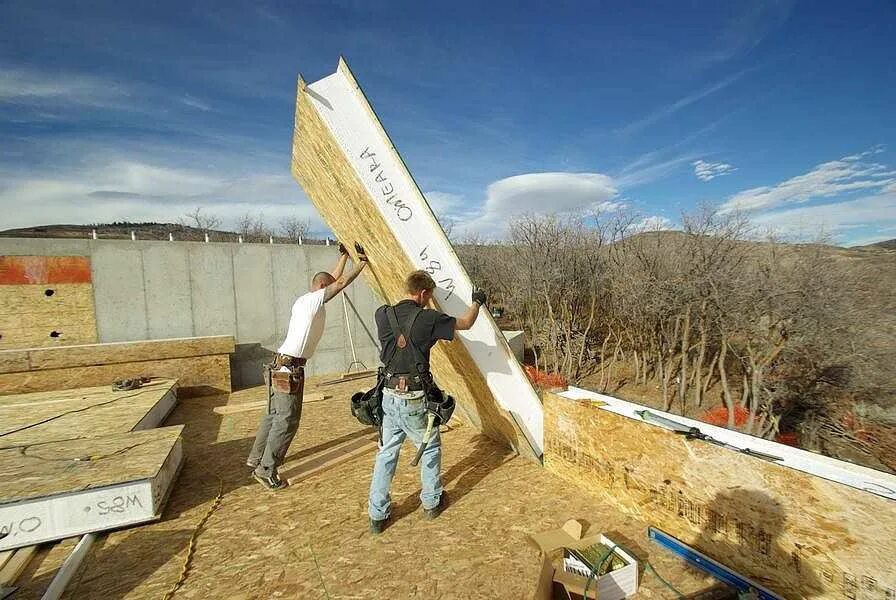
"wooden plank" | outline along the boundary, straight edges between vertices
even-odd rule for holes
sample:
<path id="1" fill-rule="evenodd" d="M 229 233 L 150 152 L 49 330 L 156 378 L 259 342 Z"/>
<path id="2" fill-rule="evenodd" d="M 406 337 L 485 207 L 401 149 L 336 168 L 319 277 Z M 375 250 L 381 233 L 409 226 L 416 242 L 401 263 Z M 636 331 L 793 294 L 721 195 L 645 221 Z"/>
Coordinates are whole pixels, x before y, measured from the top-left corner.
<path id="1" fill-rule="evenodd" d="M 30 354 L 31 369 L 56 369 L 72 367 L 114 364 L 139 361 L 168 359 L 233 353 L 235 348 L 234 337 L 229 335 L 210 336 L 93 344 L 73 346 L 68 346 L 63 349 L 35 349 Z"/>
<path id="2" fill-rule="evenodd" d="M 92 282 L 90 257 L 84 256 L 29 256 L 21 255 L 11 256 L 0 256 L 0 285 L 41 284 L 88 283 Z"/>
<path id="3" fill-rule="evenodd" d="M 129 431 L 140 428 L 147 416 L 159 412 L 152 425 L 156 426 L 173 407 L 176 402 L 176 380 L 164 379 L 151 382 L 136 390 L 128 391 L 114 391 L 108 386 L 4 396 L 0 396 L 0 448 L 7 448 Z"/>
<path id="4" fill-rule="evenodd" d="M 0 569 L 2 569 L 7 563 L 15 552 L 14 550 L 8 550 L 0 552 Z"/>
<path id="5" fill-rule="evenodd" d="M 17 372 L 26 371 L 30 369 L 29 350 L 6 350 L 0 352 L 0 373 Z"/>
<path id="6" fill-rule="evenodd" d="M 10 586 L 14 584 L 18 578 L 24 571 L 30 561 L 33 557 L 37 550 L 37 546 L 27 546 L 14 551 L 10 559 L 0 571 L 0 586 Z"/>
<path id="7" fill-rule="evenodd" d="M 440 287 L 435 302 L 450 314 L 460 314 L 468 305 L 472 285 L 423 198 L 356 84 L 343 60 L 337 73 L 307 87 L 301 81 L 297 97 L 292 172 L 338 239 L 361 241 L 372 260 L 364 275 L 374 290 L 389 302 L 402 298 L 405 275 L 416 268 L 429 268 Z M 488 314 L 482 314 L 474 329 L 449 343 L 437 344 L 432 350 L 432 367 L 435 378 L 461 404 L 477 428 L 530 456 L 540 455 L 542 414 L 538 398 Z M 362 180 L 361 173 L 407 192 L 407 196 L 373 197 L 366 185 L 388 185 Z M 340 116 L 352 114 L 360 127 L 347 132 L 336 131 L 336 100 L 346 100 L 338 107 Z M 408 219 L 406 235 L 396 236 L 393 224 Z M 373 166 L 360 155 L 375 147 Z M 388 165 L 388 171 L 374 171 L 374 165 Z M 415 228 L 428 236 L 412 233 Z"/>
<path id="8" fill-rule="evenodd" d="M 18 547 L 141 523 L 157 519 L 183 461 L 181 434 L 183 425 L 112 435 L 36 444 L 19 448 L 0 449 L 0 523 L 5 523 L 7 535 L 0 540 L 0 550 Z"/>
<path id="9" fill-rule="evenodd" d="M 177 379 L 179 383 L 179 397 L 204 394 L 229 393 L 231 388 L 229 355 L 223 354 L 159 360 L 151 360 L 105 365 L 100 365 L 0 374 L 0 395 L 67 389 L 89 386 L 110 386 L 115 379 L 143 376 Z"/>
<path id="10" fill-rule="evenodd" d="M 787 597 L 826 598 L 889 598 L 896 594 L 896 572 L 892 568 L 892 557 L 896 551 L 896 503 L 888 498 L 698 440 L 690 441 L 665 429 L 596 406 L 591 402 L 545 393 L 545 467 L 567 480 L 604 496 L 623 511 L 664 530 L 707 555 Z M 896 478 L 880 472 L 878 481 Z M 818 462 L 833 460 L 818 456 Z"/>

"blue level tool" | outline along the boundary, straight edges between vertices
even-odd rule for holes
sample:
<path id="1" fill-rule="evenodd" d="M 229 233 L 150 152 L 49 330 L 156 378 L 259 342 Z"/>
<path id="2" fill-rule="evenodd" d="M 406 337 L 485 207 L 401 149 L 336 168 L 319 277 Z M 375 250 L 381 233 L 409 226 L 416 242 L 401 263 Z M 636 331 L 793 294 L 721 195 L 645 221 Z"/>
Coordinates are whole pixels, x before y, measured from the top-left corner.
<path id="1" fill-rule="evenodd" d="M 754 592 L 757 598 L 761 600 L 783 600 L 783 598 L 742 576 L 718 562 L 694 549 L 677 539 L 654 527 L 648 527 L 648 537 L 662 547 L 683 559 L 690 564 L 708 573 L 717 579 L 741 592 Z"/>

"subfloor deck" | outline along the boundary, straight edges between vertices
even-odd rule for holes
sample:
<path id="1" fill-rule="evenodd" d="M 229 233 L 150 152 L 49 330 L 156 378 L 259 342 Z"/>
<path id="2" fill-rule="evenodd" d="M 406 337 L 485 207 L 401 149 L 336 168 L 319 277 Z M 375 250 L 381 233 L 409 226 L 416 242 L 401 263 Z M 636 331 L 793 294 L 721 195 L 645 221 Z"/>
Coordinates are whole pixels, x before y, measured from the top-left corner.
<path id="1" fill-rule="evenodd" d="M 67 592 L 69 599 L 162 598 L 180 578 L 191 537 L 222 489 L 222 501 L 196 537 L 196 549 L 187 577 L 173 599 L 352 598 L 528 598 L 533 591 L 542 560 L 526 540 L 529 534 L 557 527 L 571 517 L 583 520 L 644 558 L 686 595 L 711 587 L 712 581 L 647 542 L 647 524 L 619 514 L 599 498 L 573 488 L 526 458 L 509 456 L 502 447 L 465 426 L 443 433 L 443 477 L 451 506 L 435 521 L 424 520 L 419 506 L 419 472 L 409 466 L 412 445 L 406 444 L 393 487 L 393 524 L 379 537 L 367 533 L 366 501 L 374 453 L 369 433 L 352 418 L 347 407 L 350 394 L 370 384 L 373 379 L 323 386 L 317 377 L 308 382 L 301 424 L 282 473 L 294 482 L 287 490 L 265 492 L 250 476 L 245 463 L 261 408 L 215 413 L 214 407 L 256 402 L 264 398 L 264 388 L 182 401 L 165 424 L 183 424 L 186 462 L 160 522 L 115 532 L 101 537 Z M 38 598 L 75 542 L 69 540 L 42 550 L 18 582 L 20 598 Z M 670 598 L 674 595 L 650 574 L 645 574 L 637 598 Z"/>

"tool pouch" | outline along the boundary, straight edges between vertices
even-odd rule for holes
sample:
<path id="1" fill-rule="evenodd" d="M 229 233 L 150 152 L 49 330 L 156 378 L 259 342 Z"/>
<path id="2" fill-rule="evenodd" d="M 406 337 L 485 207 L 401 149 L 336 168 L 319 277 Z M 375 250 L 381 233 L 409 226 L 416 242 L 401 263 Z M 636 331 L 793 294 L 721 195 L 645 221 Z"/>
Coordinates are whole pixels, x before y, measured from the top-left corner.
<path id="1" fill-rule="evenodd" d="M 301 371 L 295 372 L 285 372 L 277 370 L 271 372 L 271 385 L 274 391 L 285 394 L 295 395 L 301 390 L 303 381 L 303 374 Z"/>
<path id="2" fill-rule="evenodd" d="M 363 425 L 379 427 L 382 423 L 382 390 L 384 386 L 386 378 L 381 368 L 379 373 L 376 385 L 366 392 L 357 392 L 351 397 L 350 406 L 352 415 Z"/>

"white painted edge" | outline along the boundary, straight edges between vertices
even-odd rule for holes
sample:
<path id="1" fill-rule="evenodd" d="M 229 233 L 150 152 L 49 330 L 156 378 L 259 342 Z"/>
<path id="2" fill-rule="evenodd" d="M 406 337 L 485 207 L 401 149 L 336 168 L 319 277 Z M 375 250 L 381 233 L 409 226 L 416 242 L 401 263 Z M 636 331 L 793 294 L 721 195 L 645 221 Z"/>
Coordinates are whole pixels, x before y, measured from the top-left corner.
<path id="1" fill-rule="evenodd" d="M 159 469 L 153 477 L 108 486 L 38 498 L 0 505 L 0 526 L 10 527 L 13 533 L 0 540 L 0 551 L 148 522 L 160 518 L 162 509 L 183 462 L 182 439 L 178 437 Z"/>
<path id="2" fill-rule="evenodd" d="M 337 72 L 307 86 L 309 100 L 327 127 L 412 264 L 431 273 L 438 286 L 435 300 L 441 309 L 452 315 L 462 314 L 468 308 L 473 286 L 426 201 L 382 127 L 370 115 L 373 111 L 359 87 L 346 74 L 348 67 L 342 62 Z M 490 315 L 480 316 L 473 328 L 458 335 L 484 376 L 490 389 L 500 406 L 511 414 L 537 455 L 543 454 L 543 410 L 538 396 Z"/>
<path id="3" fill-rule="evenodd" d="M 896 500 L 896 476 L 890 474 L 761 438 L 659 410 L 652 407 L 637 404 L 606 395 L 575 387 L 556 394 L 571 400 L 599 401 L 605 403 L 600 409 L 632 419 L 651 427 L 662 427 L 643 421 L 635 412 L 645 410 L 690 427 L 697 427 L 702 432 L 717 440 L 740 448 L 753 450 L 781 458 L 776 464 L 890 499 Z M 758 461 L 763 459 L 751 457 Z"/>

